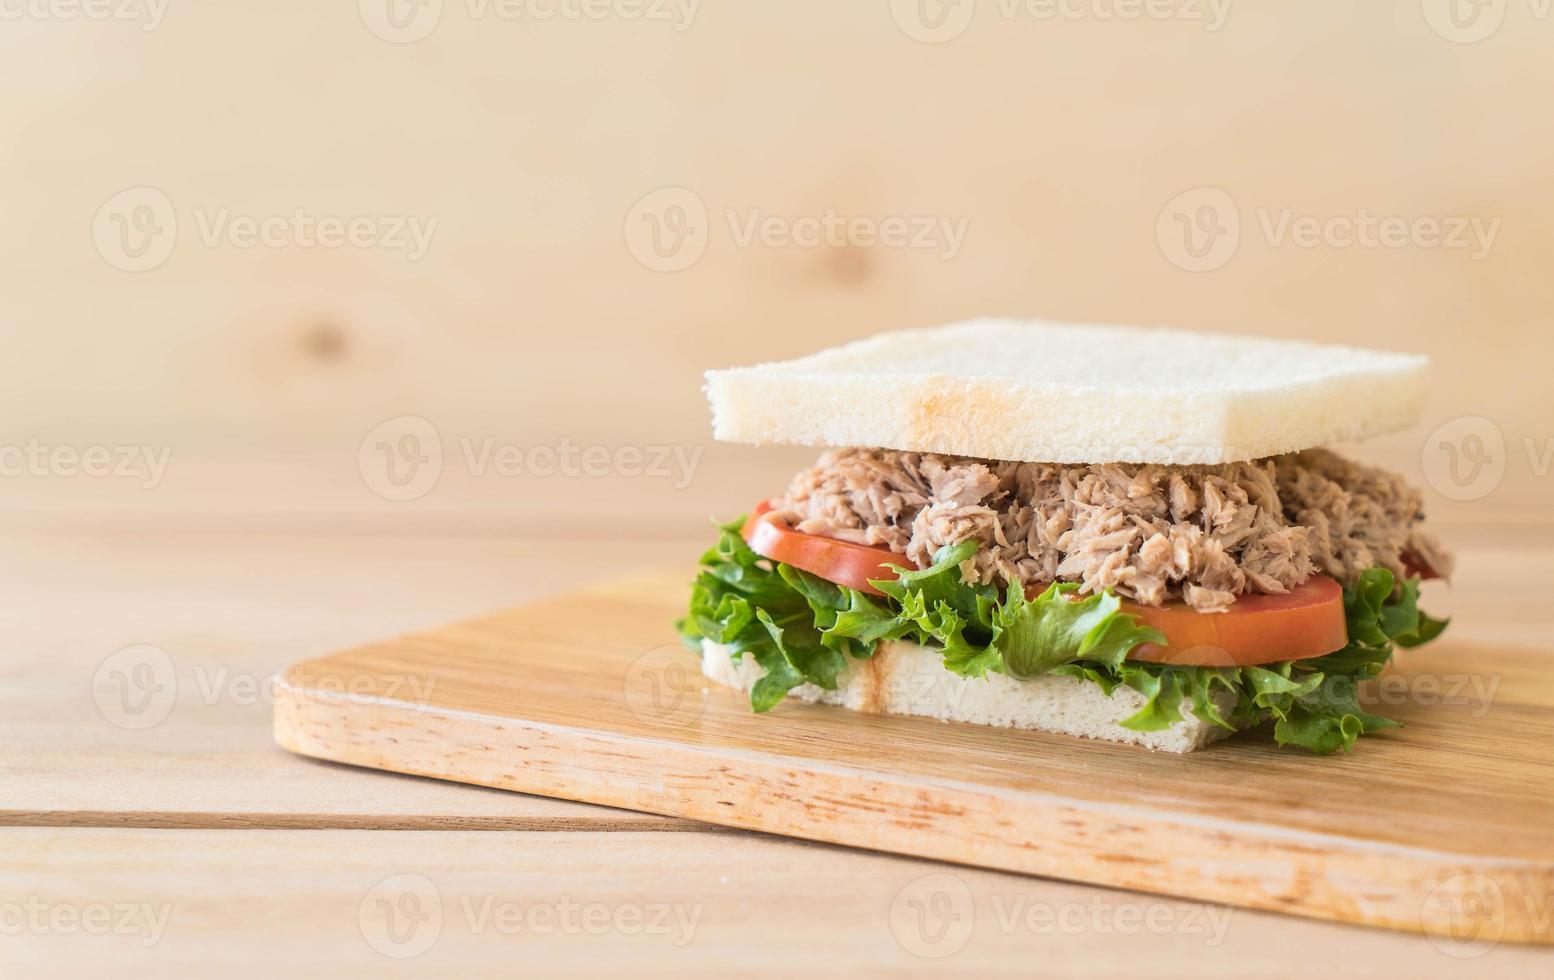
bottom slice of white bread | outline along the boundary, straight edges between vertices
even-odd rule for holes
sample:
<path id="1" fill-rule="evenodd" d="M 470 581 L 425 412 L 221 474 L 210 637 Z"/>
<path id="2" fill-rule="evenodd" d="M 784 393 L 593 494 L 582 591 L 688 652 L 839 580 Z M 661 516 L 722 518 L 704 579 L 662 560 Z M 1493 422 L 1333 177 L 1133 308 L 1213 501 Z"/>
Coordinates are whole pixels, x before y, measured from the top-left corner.
<path id="1" fill-rule="evenodd" d="M 807 683 L 796 688 L 788 696 L 807 701 L 841 706 L 865 713 L 908 715 L 1008 728 L 1029 729 L 1136 744 L 1154 750 L 1186 754 L 1232 733 L 1183 711 L 1183 720 L 1160 731 L 1140 732 L 1121 727 L 1120 722 L 1143 708 L 1145 697 L 1122 685 L 1109 696 L 1092 682 L 1064 676 L 1047 676 L 1024 681 L 991 672 L 982 678 L 964 678 L 943 668 L 941 651 L 904 641 L 881 642 L 870 659 L 850 661 L 832 692 Z M 703 640 L 702 669 L 705 676 L 718 684 L 748 692 L 765 673 L 750 655 L 735 661 L 727 647 Z M 1220 713 L 1227 714 L 1234 704 L 1226 691 L 1215 692 Z"/>

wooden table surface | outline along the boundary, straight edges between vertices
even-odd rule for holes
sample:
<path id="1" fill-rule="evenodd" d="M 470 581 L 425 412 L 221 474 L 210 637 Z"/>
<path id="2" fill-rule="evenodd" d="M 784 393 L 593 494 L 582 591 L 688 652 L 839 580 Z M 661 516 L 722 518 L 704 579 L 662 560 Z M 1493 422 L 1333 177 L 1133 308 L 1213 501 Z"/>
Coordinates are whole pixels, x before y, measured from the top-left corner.
<path id="1" fill-rule="evenodd" d="M 55 520 L 44 530 L 6 535 L 0 699 L 0 974 L 8 978 L 126 971 L 167 975 L 600 974 L 664 975 L 926 973 L 1232 977 L 1318 972 L 1333 976 L 1554 976 L 1554 951 L 1501 944 L 1467 945 L 797 842 L 622 811 L 339 767 L 291 756 L 271 744 L 269 681 L 291 661 L 523 601 L 605 576 L 694 557 L 704 535 L 619 536 L 566 528 L 485 534 L 316 526 L 297 532 L 221 527 L 116 531 Z M 1551 618 L 1544 593 L 1554 564 L 1550 541 L 1488 532 L 1458 536 L 1463 559 L 1453 600 L 1463 638 L 1546 647 Z M 128 715 L 115 701 L 113 653 L 140 644 L 166 651 L 177 683 L 151 690 L 152 708 Z"/>

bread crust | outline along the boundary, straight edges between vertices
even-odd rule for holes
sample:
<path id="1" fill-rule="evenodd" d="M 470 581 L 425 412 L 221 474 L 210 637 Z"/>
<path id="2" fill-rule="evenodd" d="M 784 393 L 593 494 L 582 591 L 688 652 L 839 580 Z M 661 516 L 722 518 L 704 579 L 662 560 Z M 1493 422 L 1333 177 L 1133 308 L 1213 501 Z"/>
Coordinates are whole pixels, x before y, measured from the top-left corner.
<path id="1" fill-rule="evenodd" d="M 872 658 L 852 661 L 839 677 L 835 692 L 806 683 L 790 692 L 790 698 L 843 707 L 869 714 L 893 714 L 934 718 L 943 721 L 1042 731 L 1132 744 L 1158 751 L 1184 753 L 1200 749 L 1232 733 L 1187 713 L 1183 720 L 1162 731 L 1136 732 L 1119 724 L 1144 706 L 1143 695 L 1121 686 L 1108 696 L 1095 683 L 1064 676 L 1050 676 L 1021 681 L 993 672 L 982 678 L 963 678 L 942 667 L 942 651 L 905 641 L 880 642 Z M 747 693 L 765 673 L 750 656 L 735 659 L 726 647 L 704 640 L 702 646 L 702 670 L 707 679 Z M 1226 692 L 1216 692 L 1222 715 L 1234 706 Z"/>
<path id="2" fill-rule="evenodd" d="M 716 438 L 732 442 L 839 447 L 861 446 L 1027 462 L 1209 464 L 1236 462 L 1367 438 L 1408 427 L 1418 420 L 1428 386 L 1428 359 L 1423 356 L 1188 331 L 1005 320 L 981 320 L 935 328 L 891 332 L 792 361 L 713 371 L 706 375 Z"/>

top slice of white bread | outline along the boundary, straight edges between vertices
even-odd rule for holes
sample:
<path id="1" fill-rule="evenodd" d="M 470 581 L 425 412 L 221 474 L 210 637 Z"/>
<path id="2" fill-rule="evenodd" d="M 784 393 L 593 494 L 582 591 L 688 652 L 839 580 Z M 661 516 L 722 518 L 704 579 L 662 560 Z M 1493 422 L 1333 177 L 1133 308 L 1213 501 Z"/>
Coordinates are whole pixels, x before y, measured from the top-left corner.
<path id="1" fill-rule="evenodd" d="M 1185 464 L 1239 461 L 1360 439 L 1408 427 L 1418 420 L 1427 387 L 1428 358 L 1418 355 L 1170 329 L 985 319 L 945 326 L 885 333 L 795 360 L 706 372 L 716 439 L 743 443 L 886 448 L 1009 460 L 1069 463 L 1142 462 Z"/>

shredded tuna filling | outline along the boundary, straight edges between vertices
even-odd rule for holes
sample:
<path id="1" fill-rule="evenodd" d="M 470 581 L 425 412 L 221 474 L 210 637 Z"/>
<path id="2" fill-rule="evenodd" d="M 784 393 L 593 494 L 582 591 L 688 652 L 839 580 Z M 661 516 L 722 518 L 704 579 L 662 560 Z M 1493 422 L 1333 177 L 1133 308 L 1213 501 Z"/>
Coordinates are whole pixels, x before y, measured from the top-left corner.
<path id="1" fill-rule="evenodd" d="M 1086 593 L 1106 589 L 1153 606 L 1180 599 L 1201 612 L 1225 611 L 1244 593 L 1284 593 L 1320 572 L 1347 584 L 1366 569 L 1380 564 L 1403 578 L 1406 560 L 1448 576 L 1452 557 L 1420 525 L 1423 519 L 1421 495 L 1396 475 L 1321 449 L 1223 466 L 1075 465 L 1009 462 L 884 450 L 850 449 L 826 452 L 814 466 L 797 475 L 775 509 L 799 531 L 889 548 L 926 567 L 939 547 L 975 538 L 984 545 L 963 570 L 983 583 L 1078 581 Z"/>

